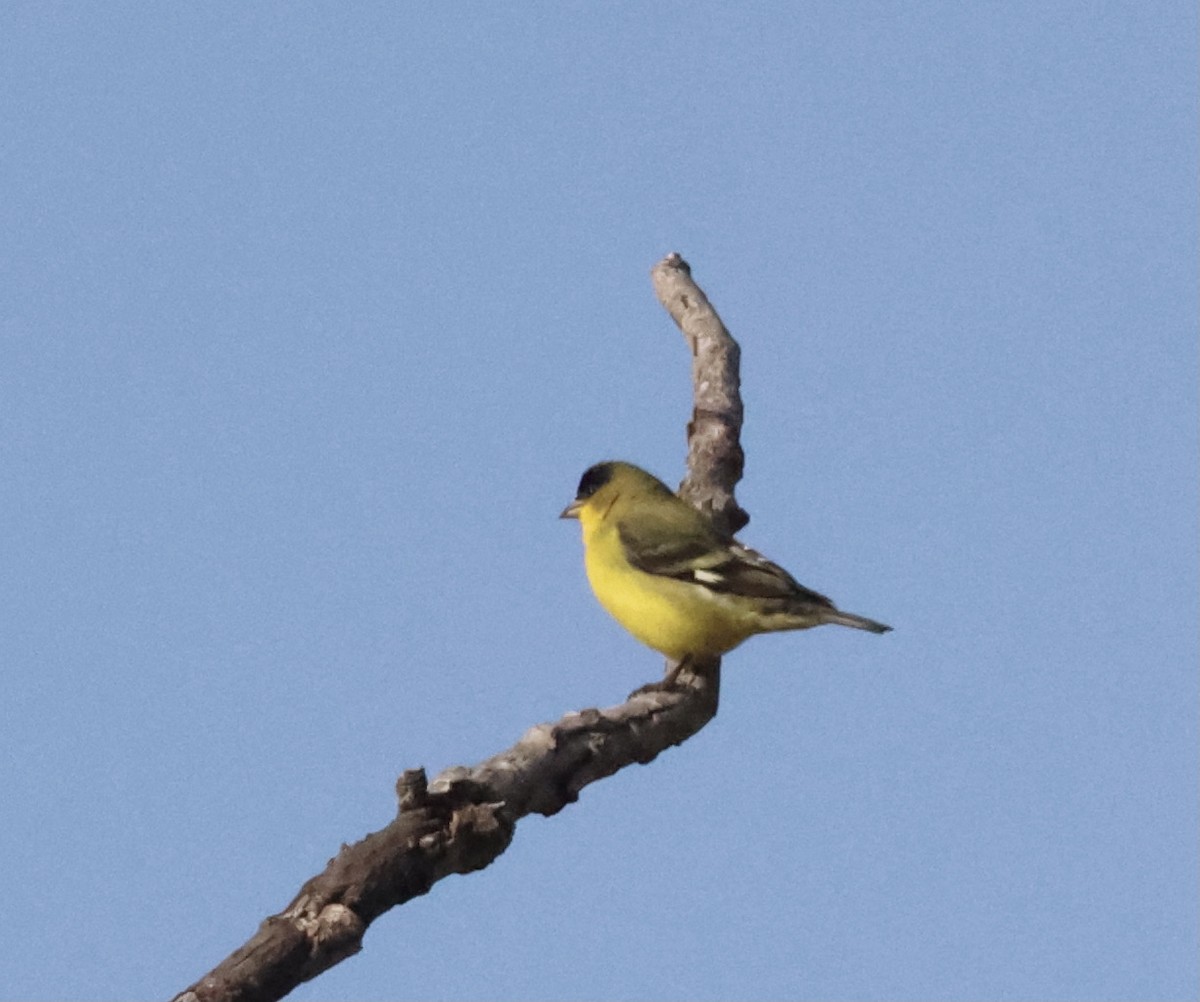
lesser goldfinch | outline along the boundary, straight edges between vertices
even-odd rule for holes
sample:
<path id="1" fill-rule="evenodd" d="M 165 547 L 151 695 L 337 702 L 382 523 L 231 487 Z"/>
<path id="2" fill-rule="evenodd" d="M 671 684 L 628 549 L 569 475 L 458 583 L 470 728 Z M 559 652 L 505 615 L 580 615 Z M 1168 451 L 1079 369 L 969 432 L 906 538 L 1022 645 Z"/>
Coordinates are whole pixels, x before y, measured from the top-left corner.
<path id="1" fill-rule="evenodd" d="M 754 634 L 837 624 L 884 634 L 892 628 L 870 619 L 838 610 L 828 598 L 804 587 L 773 562 L 717 530 L 706 516 L 682 500 L 657 478 L 632 464 L 607 460 L 592 466 L 582 475 L 575 499 L 560 517 L 581 521 L 587 577 L 600 604 L 639 641 L 675 660 L 723 655 Z"/>

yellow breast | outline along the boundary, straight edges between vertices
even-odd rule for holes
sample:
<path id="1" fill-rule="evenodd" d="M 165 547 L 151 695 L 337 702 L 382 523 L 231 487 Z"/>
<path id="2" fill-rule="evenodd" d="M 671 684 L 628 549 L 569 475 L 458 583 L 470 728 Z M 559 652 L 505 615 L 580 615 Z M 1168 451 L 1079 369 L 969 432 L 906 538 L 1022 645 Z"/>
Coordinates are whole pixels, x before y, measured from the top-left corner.
<path id="1" fill-rule="evenodd" d="M 733 603 L 701 586 L 676 579 L 648 574 L 628 564 L 615 526 L 604 521 L 590 524 L 584 522 L 586 572 L 592 588 L 599 602 L 621 625 L 644 644 L 676 660 L 688 655 L 715 656 L 727 652 L 756 631 L 753 622 Z"/>

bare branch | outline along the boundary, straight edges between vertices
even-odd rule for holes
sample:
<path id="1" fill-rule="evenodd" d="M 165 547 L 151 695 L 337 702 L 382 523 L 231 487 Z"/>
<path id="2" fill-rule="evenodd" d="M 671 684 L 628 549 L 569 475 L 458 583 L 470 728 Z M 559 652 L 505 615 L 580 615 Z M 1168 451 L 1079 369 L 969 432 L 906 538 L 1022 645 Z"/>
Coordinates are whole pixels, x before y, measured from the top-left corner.
<path id="1" fill-rule="evenodd" d="M 699 731 L 718 711 L 719 660 L 672 665 L 664 680 L 640 688 L 619 706 L 569 713 L 556 723 L 535 725 L 512 747 L 474 766 L 448 768 L 427 784 L 423 769 L 407 770 L 397 783 L 399 814 L 387 827 L 343 848 L 322 873 L 309 880 L 283 912 L 267 918 L 250 940 L 176 998 L 190 1002 L 254 1002 L 279 999 L 300 984 L 359 951 L 367 926 L 382 913 L 430 890 L 444 876 L 485 868 L 509 846 L 517 822 L 529 813 L 552 815 L 577 799 L 582 788 L 631 764 L 645 763 Z M 744 460 L 738 439 L 742 418 L 738 373 L 739 350 L 678 254 L 670 254 L 652 270 L 656 292 L 692 345 L 695 410 L 689 426 L 688 474 L 680 494 L 712 515 L 723 528 L 733 532 L 748 520 L 732 497 Z"/>
<path id="2" fill-rule="evenodd" d="M 736 503 L 733 490 L 743 474 L 744 454 L 739 442 L 744 412 L 740 395 L 740 349 L 700 287 L 692 279 L 690 266 L 674 251 L 651 269 L 656 296 L 683 332 L 693 355 L 692 372 L 694 408 L 688 427 L 688 473 L 679 490 L 680 496 L 701 510 L 707 512 L 718 527 L 731 536 L 744 527 L 750 518 Z"/>

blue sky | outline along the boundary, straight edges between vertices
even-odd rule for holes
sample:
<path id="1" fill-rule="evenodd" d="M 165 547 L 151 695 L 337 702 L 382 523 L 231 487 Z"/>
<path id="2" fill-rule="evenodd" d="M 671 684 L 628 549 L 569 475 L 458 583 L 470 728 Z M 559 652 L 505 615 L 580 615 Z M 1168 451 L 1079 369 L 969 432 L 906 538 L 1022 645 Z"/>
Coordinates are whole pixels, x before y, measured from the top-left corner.
<path id="1" fill-rule="evenodd" d="M 1173 999 L 1197 995 L 1198 906 L 1196 15 L 1190 3 L 699 4 L 7 5 L 0 15 L 0 511 L 0 797 L 8 892 L 0 918 L 0 995 L 13 998 L 159 998 L 183 987 L 239 945 L 340 847 L 388 823 L 401 770 L 477 762 L 566 711 L 618 702 L 662 666 L 607 619 L 585 588 L 577 526 L 555 520 L 587 464 L 623 457 L 679 481 L 690 402 L 687 350 L 650 290 L 649 267 L 679 250 L 743 347 L 746 540 L 849 609 L 895 625 L 886 638 L 833 629 L 756 639 L 727 658 L 719 717 L 687 745 L 592 787 L 561 816 L 523 821 L 511 849 L 486 872 L 450 880 L 371 927 L 363 951 L 293 997 L 496 999 Z"/>

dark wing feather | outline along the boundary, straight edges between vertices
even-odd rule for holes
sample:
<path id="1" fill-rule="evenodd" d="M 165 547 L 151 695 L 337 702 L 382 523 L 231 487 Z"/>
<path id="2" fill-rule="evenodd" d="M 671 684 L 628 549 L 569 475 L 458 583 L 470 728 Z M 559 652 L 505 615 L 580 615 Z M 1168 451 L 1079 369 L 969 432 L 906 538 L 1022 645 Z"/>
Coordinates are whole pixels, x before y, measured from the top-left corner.
<path id="1" fill-rule="evenodd" d="M 673 520 L 664 520 L 655 512 L 640 512 L 636 520 L 626 519 L 619 522 L 617 527 L 626 557 L 632 565 L 647 573 L 670 577 L 687 577 L 698 561 L 703 562 L 705 556 L 719 550 L 723 543 L 720 536 L 698 511 L 688 524 L 681 524 L 677 514 Z"/>
<path id="2" fill-rule="evenodd" d="M 686 529 L 673 522 L 668 526 L 653 516 L 641 515 L 636 523 L 623 522 L 618 525 L 618 534 L 630 563 L 644 572 L 691 582 L 719 592 L 754 598 L 807 602 L 831 608 L 833 604 L 828 598 L 801 585 L 784 570 L 755 551 L 719 534 L 700 513 L 696 513 L 696 520 Z"/>
<path id="3" fill-rule="evenodd" d="M 827 597 L 803 586 L 782 568 L 753 550 L 733 540 L 730 545 L 727 559 L 709 570 L 720 577 L 718 581 L 703 581 L 715 591 L 721 591 L 748 597 L 768 599 L 784 599 L 790 602 L 799 601 L 832 608 L 833 604 Z"/>

